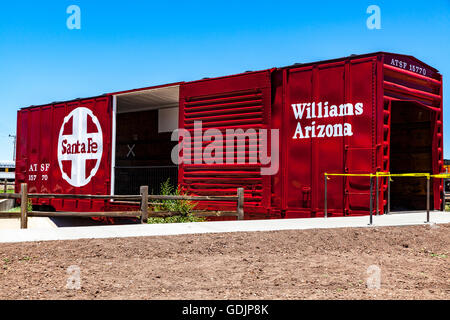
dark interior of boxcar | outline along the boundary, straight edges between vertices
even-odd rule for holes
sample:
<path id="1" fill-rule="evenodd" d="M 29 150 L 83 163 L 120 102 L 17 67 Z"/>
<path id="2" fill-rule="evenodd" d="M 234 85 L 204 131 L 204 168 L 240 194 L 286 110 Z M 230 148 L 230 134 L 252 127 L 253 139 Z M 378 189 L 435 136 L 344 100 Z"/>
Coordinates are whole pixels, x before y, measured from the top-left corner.
<path id="1" fill-rule="evenodd" d="M 160 193 L 160 185 L 169 178 L 172 185 L 176 186 L 178 177 L 178 167 L 171 162 L 171 152 L 177 141 L 171 141 L 172 129 L 162 128 L 167 121 L 177 124 L 177 113 L 171 112 L 177 107 L 178 97 L 169 97 L 175 101 L 169 102 L 167 96 L 159 97 L 154 92 L 153 96 L 147 94 L 144 99 L 142 93 L 137 100 L 136 96 L 127 97 L 128 101 L 119 98 L 117 103 L 116 132 L 115 180 L 114 187 L 114 194 L 139 194 L 141 186 L 149 186 L 149 192 L 155 194 Z"/>
<path id="2" fill-rule="evenodd" d="M 390 157 L 390 169 L 391 173 L 432 173 L 432 149 L 433 127 L 434 120 L 432 112 L 414 103 L 396 101 L 392 103 L 391 112 L 391 134 Z M 426 210 L 426 193 L 427 179 L 423 177 L 393 177 L 391 184 L 391 211 L 419 210 Z M 430 187 L 430 198 L 433 199 L 433 191 Z"/>

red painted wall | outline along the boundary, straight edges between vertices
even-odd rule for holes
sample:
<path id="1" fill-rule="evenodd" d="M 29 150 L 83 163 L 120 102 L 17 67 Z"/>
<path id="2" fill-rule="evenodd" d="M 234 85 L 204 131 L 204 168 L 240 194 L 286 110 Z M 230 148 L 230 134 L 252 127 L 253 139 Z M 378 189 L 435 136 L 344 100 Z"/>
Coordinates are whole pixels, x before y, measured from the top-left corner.
<path id="1" fill-rule="evenodd" d="M 29 193 L 54 193 L 77 194 L 110 194 L 111 156 L 111 97 L 101 97 L 75 101 L 59 103 L 37 107 L 32 107 L 20 110 L 18 114 L 16 167 L 17 165 L 16 182 L 16 192 L 20 192 L 20 183 L 27 182 Z M 59 165 L 58 157 L 59 135 L 76 136 L 78 126 L 73 123 L 73 118 L 68 119 L 68 126 L 61 131 L 65 117 L 78 108 L 84 108 L 90 110 L 99 123 L 101 130 L 101 142 L 103 150 L 97 171 L 86 185 L 79 186 L 70 179 L 64 179 L 62 171 L 65 171 L 69 178 L 76 173 L 71 172 L 72 168 L 70 159 L 61 162 L 63 169 Z M 105 209 L 105 202 L 101 201 L 79 200 L 43 199 L 35 204 L 43 204 L 52 206 L 58 210 L 74 211 L 93 211 Z M 79 157 L 86 155 L 85 171 L 80 173 L 86 178 L 90 176 L 96 165 L 97 160 L 89 159 L 88 149 L 83 154 L 80 146 L 79 154 L 73 154 Z M 91 116 L 79 120 L 85 123 L 81 125 L 87 130 L 86 137 L 90 134 L 99 134 Z M 81 144 L 84 139 L 79 139 Z"/>
<path id="2" fill-rule="evenodd" d="M 234 195 L 238 187 L 245 187 L 246 218 L 307 217 L 323 216 L 324 198 L 324 173 L 366 173 L 378 171 L 389 172 L 390 162 L 391 107 L 396 101 L 414 102 L 420 107 L 433 113 L 432 173 L 443 172 L 442 90 L 442 77 L 436 70 L 410 56 L 382 53 L 375 53 L 333 60 L 184 83 L 180 83 L 179 127 L 193 133 L 194 121 L 202 120 L 203 131 L 214 128 L 223 133 L 229 128 L 279 130 L 279 171 L 274 175 L 261 175 L 261 169 L 271 166 L 251 157 L 250 146 L 258 143 L 262 137 L 247 140 L 245 163 L 237 163 L 236 154 L 231 155 L 236 162 L 216 164 L 194 163 L 193 155 L 204 152 L 209 143 L 191 146 L 191 162 L 179 166 L 179 184 L 191 193 L 201 195 Z M 111 190 L 111 173 L 112 95 L 22 109 L 18 112 L 17 135 L 16 192 L 21 182 L 27 182 L 31 193 L 109 194 Z M 103 152 L 97 172 L 88 183 L 80 187 L 75 186 L 64 178 L 58 160 L 59 137 L 64 120 L 76 108 L 85 108 L 91 111 L 101 127 Z M 328 184 L 328 209 L 331 216 L 368 214 L 369 182 L 368 177 L 332 177 Z M 80 200 L 40 200 L 40 204 L 50 205 L 59 210 L 80 210 L 89 211 L 109 209 L 108 202 Z M 433 184 L 435 210 L 441 206 L 442 182 L 436 179 Z M 380 179 L 379 207 L 386 205 L 387 179 Z M 210 209 L 223 210 L 234 208 L 228 203 L 208 202 L 199 205 Z M 88 119 L 90 131 L 98 131 Z M 269 139 L 269 147 L 276 142 Z M 237 140 L 244 139 L 245 135 L 238 136 Z M 339 134 L 345 128 L 347 134 Z M 90 166 L 85 173 L 89 176 Z M 36 164 L 38 171 L 32 170 Z"/>

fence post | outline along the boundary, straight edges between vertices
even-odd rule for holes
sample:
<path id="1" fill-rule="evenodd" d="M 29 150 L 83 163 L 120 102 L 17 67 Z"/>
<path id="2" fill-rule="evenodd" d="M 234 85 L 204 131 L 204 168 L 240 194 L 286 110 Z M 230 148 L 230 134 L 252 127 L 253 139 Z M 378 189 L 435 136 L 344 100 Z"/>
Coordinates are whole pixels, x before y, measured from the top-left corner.
<path id="1" fill-rule="evenodd" d="M 326 219 L 328 217 L 327 208 L 327 175 L 328 174 L 324 173 L 324 215 Z"/>
<path id="2" fill-rule="evenodd" d="M 391 184 L 390 186 L 391 180 L 390 174 L 388 177 L 388 181 L 387 192 L 388 192 L 387 199 L 387 214 L 390 214 L 390 199 L 391 193 L 390 195 L 390 190 Z"/>
<path id="3" fill-rule="evenodd" d="M 4 193 L 7 193 L 8 189 L 8 186 L 7 179 L 4 179 Z"/>
<path id="4" fill-rule="evenodd" d="M 21 218 L 20 216 L 21 229 L 27 229 L 28 223 L 28 199 L 27 184 L 22 182 L 21 187 Z"/>
<path id="5" fill-rule="evenodd" d="M 427 218 L 426 223 L 429 223 L 430 221 L 430 177 L 428 174 L 427 179 L 427 205 L 426 203 L 427 209 Z"/>
<path id="6" fill-rule="evenodd" d="M 148 219 L 148 186 L 142 186 L 140 187 L 141 203 L 141 223 L 147 223 Z"/>
<path id="7" fill-rule="evenodd" d="M 378 173 L 377 171 L 376 180 L 376 214 L 378 217 L 379 213 L 379 178 Z"/>
<path id="8" fill-rule="evenodd" d="M 370 182 L 370 186 L 369 203 L 370 217 L 370 221 L 369 225 L 372 225 L 373 221 L 373 209 L 372 200 L 373 182 L 372 175 L 369 175 Z"/>
<path id="9" fill-rule="evenodd" d="M 442 196 L 441 194 L 442 198 L 442 211 L 445 212 L 445 206 L 446 202 L 445 195 L 445 180 L 443 177 L 442 181 L 443 185 Z"/>
<path id="10" fill-rule="evenodd" d="M 244 188 L 238 188 L 237 191 L 237 195 L 238 199 L 237 204 L 237 214 L 238 220 L 244 220 Z"/>

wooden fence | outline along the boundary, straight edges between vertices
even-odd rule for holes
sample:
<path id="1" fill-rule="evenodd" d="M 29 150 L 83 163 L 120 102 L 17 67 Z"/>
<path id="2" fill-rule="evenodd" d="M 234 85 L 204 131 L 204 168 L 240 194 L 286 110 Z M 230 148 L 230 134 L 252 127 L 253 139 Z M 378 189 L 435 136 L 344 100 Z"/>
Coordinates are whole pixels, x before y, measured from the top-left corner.
<path id="1" fill-rule="evenodd" d="M 197 196 L 175 195 L 148 195 L 148 186 L 142 186 L 140 189 L 140 195 L 92 195 L 70 194 L 40 194 L 28 193 L 28 188 L 26 183 L 22 183 L 20 193 L 0 193 L 0 199 L 20 199 L 21 203 L 20 212 L 0 212 L 0 217 L 7 218 L 17 218 L 20 213 L 20 223 L 22 229 L 26 229 L 28 225 L 28 217 L 125 217 L 140 218 L 141 223 L 147 223 L 148 217 L 168 217 L 181 214 L 179 212 L 165 211 L 149 211 L 149 205 L 153 205 L 152 200 L 178 200 L 201 201 L 230 201 L 237 202 L 236 211 L 217 211 L 195 210 L 192 213 L 193 216 L 202 217 L 216 217 L 235 216 L 239 220 L 243 220 L 244 216 L 244 188 L 237 188 L 237 196 Z M 78 199 L 101 200 L 117 200 L 117 203 L 137 204 L 141 209 L 137 211 L 73 212 L 58 212 L 28 211 L 28 203 L 29 199 Z"/>
<path id="2" fill-rule="evenodd" d="M 15 182 L 8 182 L 7 178 L 6 180 L 5 178 L 4 180 L 0 182 L 4 193 L 6 193 L 8 190 L 8 186 L 13 186 L 13 187 L 15 186 Z M 0 190 L 1 192 L 1 188 Z"/>

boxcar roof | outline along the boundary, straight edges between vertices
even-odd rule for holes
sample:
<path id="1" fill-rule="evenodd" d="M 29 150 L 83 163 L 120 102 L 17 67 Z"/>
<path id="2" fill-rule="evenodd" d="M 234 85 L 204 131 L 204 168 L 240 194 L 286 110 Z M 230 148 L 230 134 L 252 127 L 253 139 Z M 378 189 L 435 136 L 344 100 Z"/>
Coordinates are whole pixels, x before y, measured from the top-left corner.
<path id="1" fill-rule="evenodd" d="M 95 96 L 82 98 L 78 98 L 62 101 L 57 101 L 49 103 L 38 105 L 33 105 L 26 107 L 20 108 L 20 110 L 57 104 L 74 102 L 84 100 L 94 99 L 122 94 L 162 87 L 180 85 L 184 83 L 188 83 L 214 79 L 234 76 L 251 72 L 259 72 L 267 70 L 271 70 L 269 69 L 254 71 L 249 71 L 242 73 L 235 74 L 216 77 L 211 78 L 207 78 L 186 82 L 179 82 L 140 88 L 133 89 L 108 93 Z M 309 66 L 319 64 L 337 62 L 347 60 L 357 59 L 374 56 L 386 54 L 393 55 L 401 57 L 405 57 L 417 62 L 423 65 L 437 73 L 439 73 L 439 71 L 433 67 L 416 58 L 413 56 L 395 53 L 379 51 L 380 52 L 366 53 L 368 54 L 353 55 L 339 58 L 303 63 L 297 63 L 290 65 L 282 67 L 274 68 L 272 69 L 280 69 Z"/>

